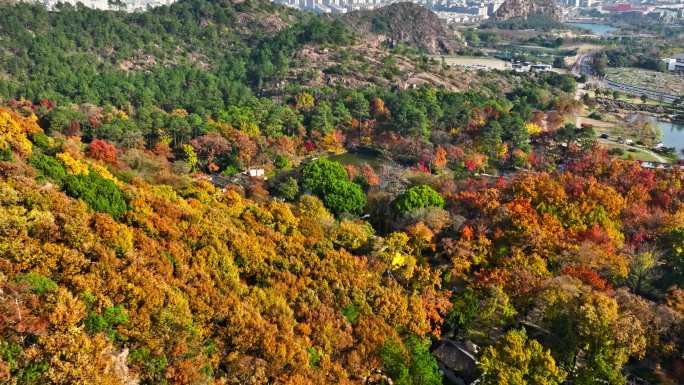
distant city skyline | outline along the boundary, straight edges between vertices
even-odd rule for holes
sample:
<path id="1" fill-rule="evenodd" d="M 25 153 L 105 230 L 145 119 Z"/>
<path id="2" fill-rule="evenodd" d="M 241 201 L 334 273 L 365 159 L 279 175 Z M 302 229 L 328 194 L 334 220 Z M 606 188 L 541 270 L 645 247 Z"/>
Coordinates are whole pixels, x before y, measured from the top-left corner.
<path id="1" fill-rule="evenodd" d="M 460 15 L 472 21 L 484 20 L 492 15 L 505 0 L 416 0 L 411 3 L 419 4 L 438 13 L 439 17 L 447 18 L 448 16 L 459 17 L 455 15 Z M 365 10 L 374 9 L 394 3 L 401 2 L 407 0 L 272 0 L 273 2 L 298 9 L 314 11 L 324 13 L 344 13 L 357 10 Z"/>
<path id="2" fill-rule="evenodd" d="M 632 1 L 612 0 L 555 0 L 556 4 L 562 8 L 563 14 L 566 18 L 575 19 L 582 19 L 577 10 L 586 9 L 595 9 L 604 14 L 628 12 L 639 12 L 643 14 L 658 14 L 663 22 L 671 22 L 684 19 L 684 0 L 636 0 Z M 436 13 L 438 17 L 450 23 L 477 23 L 488 19 L 493 16 L 505 0 L 411 0 L 410 2 L 422 5 Z M 395 3 L 408 1 L 406 0 L 271 0 L 272 2 L 296 9 L 324 13 L 343 13 L 359 10 L 369 10 Z M 24 0 L 30 2 L 41 4 L 52 10 L 59 2 L 74 4 L 81 3 L 86 7 L 105 10 L 124 10 L 129 12 L 142 11 L 154 7 L 172 4 L 178 0 Z"/>
<path id="3" fill-rule="evenodd" d="M 82 3 L 84 6 L 95 9 L 108 10 L 115 10 L 138 11 L 147 9 L 147 8 L 173 4 L 176 0 L 34 0 L 33 3 L 41 4 L 52 10 L 58 3 L 68 3 L 73 4 Z"/>

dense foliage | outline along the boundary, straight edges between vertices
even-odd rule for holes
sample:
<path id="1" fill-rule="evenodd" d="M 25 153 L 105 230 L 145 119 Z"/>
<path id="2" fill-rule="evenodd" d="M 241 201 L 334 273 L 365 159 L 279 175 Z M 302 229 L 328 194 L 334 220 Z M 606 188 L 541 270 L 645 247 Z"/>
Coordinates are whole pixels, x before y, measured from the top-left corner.
<path id="1" fill-rule="evenodd" d="M 235 2 L 189 0 L 143 13 L 101 12 L 63 5 L 54 13 L 29 5 L 0 5 L 0 92 L 6 99 L 0 108 L 0 384 L 316 384 L 381 384 L 436 385 L 447 383 L 438 365 L 449 365 L 449 373 L 485 384 L 625 384 L 629 377 L 666 385 L 684 377 L 684 170 L 648 169 L 633 161 L 612 159 L 596 144 L 594 129 L 569 123 L 580 107 L 573 78 L 552 73 L 513 75 L 504 93 L 493 87 L 462 92 L 432 87 L 288 87 L 271 96 L 262 87 L 282 81 L 289 56 L 305 44 L 332 47 L 350 42 L 348 33 L 326 17 L 300 15 L 260 1 Z M 465 365 L 449 359 L 454 353 L 465 359 Z"/>
<path id="2" fill-rule="evenodd" d="M 12 160 L 1 162 L 5 252 L 1 258 L 3 378 L 33 378 L 45 383 L 63 383 L 95 378 L 93 384 L 137 378 L 144 383 L 197 383 L 209 380 L 246 383 L 278 382 L 355 383 L 379 370 L 402 384 L 437 384 L 441 382 L 428 340 L 448 332 L 485 346 L 480 367 L 484 377 L 558 384 L 565 378 L 588 384 L 598 377 L 615 385 L 624 382 L 624 367 L 630 360 L 643 371 L 653 359 L 674 376 L 682 344 L 681 254 L 680 186 L 684 176 L 679 170 L 646 170 L 631 162 L 609 160 L 601 150 L 573 145 L 565 149 L 565 172 L 531 172 L 507 180 L 459 179 L 417 170 L 423 181 L 392 198 L 406 208 L 398 218 L 389 212 L 371 170 L 356 176 L 338 163 L 321 158 L 307 163 L 288 181 L 292 205 L 272 200 L 256 181 L 244 186 L 244 195 L 236 184 L 221 190 L 168 162 L 169 153 L 120 148 L 105 158 L 77 138 L 42 134 L 30 109 L 5 110 L 8 128 L 1 138 L 12 151 Z M 365 203 L 366 194 L 350 180 L 366 180 L 369 212 L 389 221 L 376 236 L 371 225 L 353 217 L 332 217 L 325 204 L 338 213 L 359 213 L 348 208 L 350 185 L 354 185 Z M 501 337 L 499 330 L 531 324 L 528 333 L 512 331 Z M 128 372 L 113 371 L 111 362 L 124 359 Z M 300 187 L 324 199 L 297 193 Z M 501 354 L 519 348 L 523 356 Z M 14 300 L 23 306 L 17 314 Z M 97 141 L 97 148 L 112 149 Z"/>
<path id="3" fill-rule="evenodd" d="M 439 379 L 425 341 L 415 338 L 437 332 L 441 314 L 448 308 L 448 295 L 439 291 L 438 281 L 410 291 L 382 274 L 390 265 L 381 258 L 351 254 L 351 250 L 365 247 L 370 241 L 366 225 L 352 221 L 336 222 L 318 199 L 305 195 L 294 205 L 276 202 L 256 203 L 231 190 L 224 192 L 203 181 L 190 179 L 175 187 L 136 180 L 129 184 L 109 173 L 105 163 L 85 156 L 85 147 L 51 137 L 52 147 L 22 155 L 15 140 L 15 160 L 3 163 L 2 238 L 8 247 L 0 260 L 0 375 L 3 382 L 34 383 L 124 383 L 138 377 L 143 383 L 203 383 L 216 380 L 231 383 L 355 383 L 359 376 L 383 365 L 381 350 L 388 344 L 404 349 L 403 339 L 413 360 L 409 370 L 410 376 L 421 376 L 429 371 Z M 93 189 L 97 198 L 110 202 L 111 195 L 103 194 L 101 178 L 106 177 L 130 199 L 129 210 L 110 212 L 88 195 Z M 124 176 L 125 165 L 109 166 L 116 175 Z M 120 362 L 132 372 L 117 370 L 113 362 Z M 40 152 L 57 151 L 57 157 Z M 29 134 L 16 133 L 22 140 Z"/>
<path id="4" fill-rule="evenodd" d="M 422 208 L 431 207 L 444 207 L 444 199 L 433 189 L 429 186 L 425 185 L 420 185 L 409 188 L 398 196 L 393 202 L 393 208 L 398 212 L 403 213 Z"/>
<path id="5" fill-rule="evenodd" d="M 359 214 L 362 210 L 366 203 L 366 198 L 360 186 L 348 180 L 348 176 L 346 170 L 339 163 L 323 159 L 317 159 L 306 165 L 302 168 L 301 177 L 301 184 L 303 188 L 321 197 L 327 208 L 336 213 L 344 213 Z"/>
<path id="6" fill-rule="evenodd" d="M 525 331 L 511 330 L 493 347 L 487 347 L 483 354 L 479 365 L 483 373 L 482 381 L 484 385 L 505 384 L 554 385 L 563 383 L 566 374 L 557 367 L 554 359 L 549 351 L 544 351 L 542 346 L 536 340 L 528 340 Z"/>
<path id="7" fill-rule="evenodd" d="M 179 107 L 202 114 L 245 102 L 252 95 L 251 86 L 260 87 L 264 81 L 275 81 L 285 75 L 289 59 L 297 48 L 310 42 L 339 44 L 349 41 L 350 35 L 339 22 L 329 24 L 262 1 L 231 2 L 224 1 L 188 0 L 140 13 L 105 12 L 64 3 L 59 6 L 59 12 L 49 12 L 41 5 L 17 4 L 0 4 L 0 61 L 3 71 L 0 81 L 0 96 L 93 103 L 98 105 Z M 261 18 L 268 18 L 277 25 L 261 24 Z M 252 16 L 246 20 L 242 19 L 247 13 Z"/>

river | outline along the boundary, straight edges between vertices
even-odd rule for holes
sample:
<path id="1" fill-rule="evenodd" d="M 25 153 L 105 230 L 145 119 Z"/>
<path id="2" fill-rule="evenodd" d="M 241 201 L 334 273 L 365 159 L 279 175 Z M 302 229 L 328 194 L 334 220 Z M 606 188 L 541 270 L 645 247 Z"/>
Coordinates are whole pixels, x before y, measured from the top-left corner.
<path id="1" fill-rule="evenodd" d="M 681 159 L 684 158 L 684 153 L 681 152 L 684 148 L 684 124 L 679 124 L 664 122 L 659 121 L 657 124 L 660 128 L 662 132 L 662 143 L 667 147 L 675 147 L 677 157 Z"/>
<path id="2" fill-rule="evenodd" d="M 582 23 L 565 23 L 568 25 L 588 30 L 597 35 L 604 36 L 610 34 L 618 29 L 607 24 Z"/>

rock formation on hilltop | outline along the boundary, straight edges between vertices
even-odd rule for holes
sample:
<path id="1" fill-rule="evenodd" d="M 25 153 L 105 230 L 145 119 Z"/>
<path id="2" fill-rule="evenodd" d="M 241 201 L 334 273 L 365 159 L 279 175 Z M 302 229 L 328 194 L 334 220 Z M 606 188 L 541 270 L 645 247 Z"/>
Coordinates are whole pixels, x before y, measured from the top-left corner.
<path id="1" fill-rule="evenodd" d="M 458 34 L 446 27 L 436 14 L 420 5 L 405 2 L 392 4 L 375 10 L 367 11 L 356 11 L 342 16 L 342 20 L 349 25 L 351 29 L 362 35 L 372 33 L 380 35 L 391 44 L 402 43 L 424 50 L 430 53 L 447 53 L 452 52 L 459 47 Z"/>
<path id="2" fill-rule="evenodd" d="M 556 20 L 560 20 L 560 8 L 555 4 L 554 0 L 506 0 L 497 11 L 495 15 L 495 20 L 507 20 L 513 18 L 526 18 L 530 16 L 544 16 Z"/>

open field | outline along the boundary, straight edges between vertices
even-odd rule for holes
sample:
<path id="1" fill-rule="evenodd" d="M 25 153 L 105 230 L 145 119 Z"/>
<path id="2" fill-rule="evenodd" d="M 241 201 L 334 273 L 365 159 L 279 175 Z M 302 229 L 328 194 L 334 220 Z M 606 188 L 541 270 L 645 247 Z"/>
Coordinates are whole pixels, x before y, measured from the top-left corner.
<path id="1" fill-rule="evenodd" d="M 608 79 L 612 81 L 652 90 L 672 95 L 679 95 L 684 94 L 684 76 L 648 70 L 633 68 L 607 68 L 606 71 Z"/>
<path id="2" fill-rule="evenodd" d="M 560 46 L 559 49 L 564 50 L 577 50 L 579 54 L 585 53 L 603 48 L 603 46 L 595 44 L 585 43 L 579 43 L 573 42 L 571 43 L 566 43 Z"/>
<path id="3" fill-rule="evenodd" d="M 443 56 L 435 56 L 434 59 L 441 60 L 443 57 L 446 64 L 456 66 L 471 67 L 475 68 L 480 67 L 491 69 L 497 69 L 502 70 L 511 68 L 510 63 L 499 59 L 488 57 L 455 56 L 449 55 Z"/>

